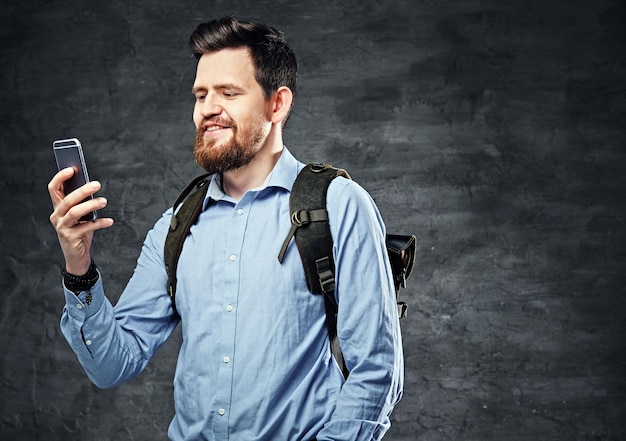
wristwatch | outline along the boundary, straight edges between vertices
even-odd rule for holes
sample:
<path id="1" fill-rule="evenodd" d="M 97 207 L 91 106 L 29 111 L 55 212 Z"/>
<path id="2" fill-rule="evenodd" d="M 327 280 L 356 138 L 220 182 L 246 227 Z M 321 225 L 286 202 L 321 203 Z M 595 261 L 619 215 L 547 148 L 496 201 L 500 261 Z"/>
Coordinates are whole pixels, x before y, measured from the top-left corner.
<path id="1" fill-rule="evenodd" d="M 77 295 L 81 292 L 89 289 L 95 285 L 99 277 L 95 263 L 92 258 L 88 271 L 83 275 L 79 276 L 68 273 L 63 267 L 62 270 L 62 274 L 65 287 Z"/>

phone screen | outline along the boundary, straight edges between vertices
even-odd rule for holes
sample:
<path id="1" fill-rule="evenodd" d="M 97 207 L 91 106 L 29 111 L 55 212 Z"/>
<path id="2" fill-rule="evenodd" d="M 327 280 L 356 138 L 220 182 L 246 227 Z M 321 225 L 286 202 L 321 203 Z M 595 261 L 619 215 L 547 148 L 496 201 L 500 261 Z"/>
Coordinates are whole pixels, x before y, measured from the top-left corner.
<path id="1" fill-rule="evenodd" d="M 89 179 L 83 153 L 81 144 L 79 140 L 75 138 L 54 141 L 53 148 L 57 164 L 58 171 L 71 166 L 74 170 L 74 175 L 68 180 L 64 182 L 64 192 L 66 196 L 73 191 L 89 182 Z M 97 214 L 95 211 L 83 217 L 80 220 L 92 220 L 96 218 Z"/>

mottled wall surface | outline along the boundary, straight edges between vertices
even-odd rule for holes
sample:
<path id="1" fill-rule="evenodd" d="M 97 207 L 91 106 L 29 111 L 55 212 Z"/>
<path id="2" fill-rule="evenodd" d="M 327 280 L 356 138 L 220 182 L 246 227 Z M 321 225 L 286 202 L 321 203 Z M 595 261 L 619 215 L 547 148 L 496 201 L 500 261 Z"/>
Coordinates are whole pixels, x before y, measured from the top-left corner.
<path id="1" fill-rule="evenodd" d="M 323 160 L 345 167 L 376 199 L 391 231 L 416 233 L 419 253 L 410 287 L 402 294 L 410 304 L 410 316 L 402 322 L 407 371 L 405 397 L 394 413 L 388 440 L 597 440 L 626 440 L 625 321 L 626 293 L 625 193 L 626 176 L 626 7 L 621 1 L 375 1 L 204 1 L 96 2 L 4 1 L 0 7 L 0 104 L 2 160 L 0 234 L 0 440 L 162 440 L 173 412 L 172 378 L 180 335 L 173 336 L 139 378 L 111 390 L 99 390 L 89 382 L 60 333 L 58 323 L 63 302 L 59 285 L 62 257 L 48 219 L 51 209 L 45 186 L 55 170 L 51 141 L 73 135 L 83 141 L 92 177 L 101 181 L 115 227 L 97 234 L 94 255 L 103 272 L 108 294 L 114 302 L 131 274 L 145 234 L 187 180 L 201 171 L 192 162 L 191 86 L 196 68 L 185 42 L 199 21 L 226 15 L 269 22 L 284 30 L 299 56 L 301 69 L 299 97 L 285 134 L 286 144 L 302 161 Z"/>

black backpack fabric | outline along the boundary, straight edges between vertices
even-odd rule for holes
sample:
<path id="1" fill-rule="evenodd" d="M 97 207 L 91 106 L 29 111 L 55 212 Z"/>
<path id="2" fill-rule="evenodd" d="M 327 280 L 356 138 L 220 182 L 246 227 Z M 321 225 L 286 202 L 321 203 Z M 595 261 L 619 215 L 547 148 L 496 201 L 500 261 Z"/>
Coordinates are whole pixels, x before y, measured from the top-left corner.
<path id="1" fill-rule="evenodd" d="M 333 243 L 326 208 L 326 194 L 331 181 L 340 175 L 350 180 L 349 174 L 344 170 L 325 164 L 314 163 L 306 166 L 299 173 L 293 186 L 290 199 L 291 228 L 279 252 L 278 258 L 281 264 L 291 240 L 295 239 L 305 271 L 307 286 L 311 293 L 323 295 L 326 313 L 326 320 L 332 352 L 346 379 L 349 373 L 342 355 L 337 334 L 337 316 L 338 306 L 334 297 L 335 281 L 335 268 L 332 249 Z M 178 197 L 173 206 L 173 215 L 165 243 L 164 252 L 165 263 L 168 276 L 168 291 L 175 312 L 176 274 L 178 261 L 185 239 L 200 213 L 212 175 L 202 175 L 192 181 Z M 416 240 L 415 235 L 403 235 L 387 234 L 386 239 L 386 246 L 393 274 L 396 296 L 400 288 L 406 287 L 406 280 L 412 272 L 415 254 Z M 406 315 L 407 303 L 398 301 L 398 314 L 401 319 Z"/>

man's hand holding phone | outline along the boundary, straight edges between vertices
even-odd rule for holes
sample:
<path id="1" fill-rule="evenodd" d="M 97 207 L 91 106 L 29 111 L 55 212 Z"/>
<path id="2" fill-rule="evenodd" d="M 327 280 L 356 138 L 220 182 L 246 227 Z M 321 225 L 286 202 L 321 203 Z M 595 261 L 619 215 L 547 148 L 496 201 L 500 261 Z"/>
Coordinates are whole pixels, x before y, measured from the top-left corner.
<path id="1" fill-rule="evenodd" d="M 76 167 L 70 166 L 61 169 L 47 185 L 54 210 L 50 217 L 50 221 L 56 231 L 66 262 L 66 271 L 71 274 L 78 275 L 84 274 L 88 271 L 91 261 L 91 247 L 94 230 L 110 227 L 114 223 L 112 218 L 97 218 L 92 214 L 106 207 L 108 201 L 102 197 L 92 197 L 102 187 L 98 181 L 87 182 L 83 185 L 66 194 L 64 185 L 74 177 L 77 172 Z M 84 219 L 94 219 L 88 221 Z"/>

